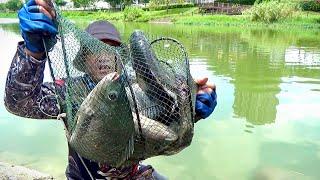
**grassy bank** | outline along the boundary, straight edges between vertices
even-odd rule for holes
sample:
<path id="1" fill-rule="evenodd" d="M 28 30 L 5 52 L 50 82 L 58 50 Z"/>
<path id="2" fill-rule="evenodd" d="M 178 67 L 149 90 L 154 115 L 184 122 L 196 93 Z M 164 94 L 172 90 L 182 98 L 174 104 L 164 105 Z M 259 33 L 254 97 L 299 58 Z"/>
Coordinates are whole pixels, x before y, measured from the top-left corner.
<path id="1" fill-rule="evenodd" d="M 246 15 L 229 16 L 227 15 L 202 15 L 198 13 L 198 7 L 190 7 L 188 8 L 179 8 L 166 10 L 150 11 L 141 11 L 138 17 L 132 21 L 139 22 L 163 22 L 167 23 L 169 22 L 178 24 L 193 25 L 208 25 L 231 26 L 265 26 L 269 27 L 290 28 L 294 27 L 301 28 L 313 28 L 320 29 L 320 13 L 310 12 L 303 12 L 295 13 L 292 17 L 273 23 L 252 22 Z M 125 17 L 125 12 L 99 11 L 63 11 L 63 15 L 69 19 L 85 21 L 91 21 L 104 19 L 109 20 L 120 21 L 124 21 Z M 17 13 L 0 13 L 0 18 L 17 18 Z"/>
<path id="2" fill-rule="evenodd" d="M 273 23 L 254 22 L 249 20 L 249 18 L 245 15 L 230 16 L 224 15 L 201 15 L 197 14 L 192 16 L 186 16 L 178 18 L 175 21 L 176 24 L 197 25 L 215 25 L 238 26 L 266 26 L 270 27 L 289 28 L 295 27 L 304 28 L 320 28 L 320 13 L 310 12 L 300 12 L 289 18 Z"/>
<path id="3" fill-rule="evenodd" d="M 0 18 L 17 18 L 17 12 L 0 12 Z"/>
<path id="4" fill-rule="evenodd" d="M 303 28 L 320 28 L 320 13 L 310 12 L 301 12 L 295 13 L 292 17 L 273 23 L 253 22 L 245 15 L 227 16 L 229 15 L 202 15 L 198 13 L 198 7 L 192 7 L 190 8 L 179 8 L 166 10 L 150 11 L 143 11 L 140 16 L 132 21 L 139 22 L 171 22 L 176 24 L 195 25 L 211 25 L 234 26 L 263 26 L 285 28 L 290 28 L 294 27 Z M 89 12 L 81 11 L 83 12 L 73 12 L 67 11 L 62 13 L 68 18 L 78 20 L 76 19 L 87 20 L 96 20 L 103 19 L 120 21 L 124 20 L 124 12 L 111 12 L 107 11 Z"/>
<path id="5" fill-rule="evenodd" d="M 157 20 L 166 18 L 170 18 L 168 20 L 172 21 L 174 18 L 178 18 L 179 16 L 186 15 L 190 16 L 193 13 L 197 11 L 197 8 L 194 7 L 190 8 L 182 8 L 170 9 L 166 10 L 148 11 L 142 11 L 139 17 L 132 21 L 137 22 L 148 22 L 153 20 Z M 120 21 L 124 20 L 124 12 L 101 11 L 63 11 L 62 14 L 66 17 L 71 19 L 94 20 L 105 19 L 110 20 L 118 20 Z"/>

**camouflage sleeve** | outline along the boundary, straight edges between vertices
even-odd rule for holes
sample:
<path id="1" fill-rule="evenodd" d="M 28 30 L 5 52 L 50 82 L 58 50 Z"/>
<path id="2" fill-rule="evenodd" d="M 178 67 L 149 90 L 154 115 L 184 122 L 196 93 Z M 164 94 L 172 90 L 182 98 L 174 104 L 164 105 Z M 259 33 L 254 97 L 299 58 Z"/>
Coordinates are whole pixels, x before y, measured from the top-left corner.
<path id="1" fill-rule="evenodd" d="M 52 119 L 60 113 L 60 110 L 57 99 L 55 97 L 55 88 L 53 83 L 43 83 L 44 71 L 45 64 L 46 60 L 38 60 L 32 57 L 25 54 L 23 42 L 20 42 L 18 45 L 17 51 L 14 57 L 7 76 L 5 91 L 5 96 L 4 100 L 6 109 L 10 112 L 16 115 L 23 117 L 39 119 Z"/>

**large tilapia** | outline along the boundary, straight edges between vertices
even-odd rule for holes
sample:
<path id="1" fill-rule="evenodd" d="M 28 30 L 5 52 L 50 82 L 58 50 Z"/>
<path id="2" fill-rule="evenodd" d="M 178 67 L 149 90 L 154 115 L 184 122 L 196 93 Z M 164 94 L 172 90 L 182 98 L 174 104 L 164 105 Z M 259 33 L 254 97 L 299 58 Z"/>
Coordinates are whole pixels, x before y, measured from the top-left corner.
<path id="1" fill-rule="evenodd" d="M 125 85 L 122 79 L 117 73 L 110 73 L 103 78 L 95 87 L 88 96 L 82 103 L 75 117 L 76 125 L 69 140 L 70 145 L 82 156 L 93 161 L 107 163 L 112 166 L 117 167 L 121 165 L 133 152 L 133 146 L 135 127 L 129 102 L 125 90 Z"/>

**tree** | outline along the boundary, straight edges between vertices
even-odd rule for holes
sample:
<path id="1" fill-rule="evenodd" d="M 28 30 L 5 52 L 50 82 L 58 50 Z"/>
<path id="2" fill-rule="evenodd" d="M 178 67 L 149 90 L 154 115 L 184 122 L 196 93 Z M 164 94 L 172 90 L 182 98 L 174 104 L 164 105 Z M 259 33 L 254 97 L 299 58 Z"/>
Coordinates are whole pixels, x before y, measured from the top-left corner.
<path id="1" fill-rule="evenodd" d="M 124 8 L 124 7 L 132 4 L 132 0 L 104 0 L 109 3 L 110 3 L 110 4 L 112 7 L 116 7 L 116 5 L 120 5 L 122 11 Z"/>
<path id="2" fill-rule="evenodd" d="M 8 9 L 12 11 L 16 11 L 20 9 L 23 5 L 21 1 L 19 0 L 9 0 L 5 5 L 6 9 Z"/>
<path id="3" fill-rule="evenodd" d="M 107 2 L 113 7 L 116 7 L 116 5 L 121 5 L 122 0 L 104 0 Z"/>
<path id="4" fill-rule="evenodd" d="M 0 11 L 2 11 L 6 10 L 6 4 L 4 3 L 0 3 Z"/>
<path id="5" fill-rule="evenodd" d="M 58 6 L 62 6 L 66 5 L 67 2 L 63 0 L 56 0 L 55 2 Z"/>
<path id="6" fill-rule="evenodd" d="M 72 0 L 74 4 L 75 7 L 79 8 L 80 7 L 84 7 L 85 8 L 94 3 L 96 1 L 92 0 Z"/>

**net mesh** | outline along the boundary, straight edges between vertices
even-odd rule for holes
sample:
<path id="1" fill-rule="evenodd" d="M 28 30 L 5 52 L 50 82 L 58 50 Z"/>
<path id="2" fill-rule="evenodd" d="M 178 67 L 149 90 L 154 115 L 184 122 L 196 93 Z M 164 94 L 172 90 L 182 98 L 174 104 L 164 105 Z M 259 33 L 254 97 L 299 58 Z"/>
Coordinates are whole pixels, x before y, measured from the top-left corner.
<path id="1" fill-rule="evenodd" d="M 69 145 L 77 151 L 81 156 L 94 161 L 108 164 L 115 167 L 132 164 L 150 157 L 161 155 L 169 155 L 177 153 L 190 144 L 193 135 L 195 85 L 190 75 L 188 58 L 185 49 L 177 40 L 164 37 L 150 41 L 142 31 L 134 31 L 126 44 L 124 43 L 118 47 L 113 47 L 94 38 L 84 31 L 79 29 L 72 23 L 58 14 L 57 19 L 59 33 L 54 46 L 48 53 L 51 74 L 54 81 L 63 80 L 64 84 L 55 84 L 57 89 L 63 88 L 63 92 L 56 92 L 59 100 L 62 112 L 66 112 L 66 120 L 67 134 Z"/>

